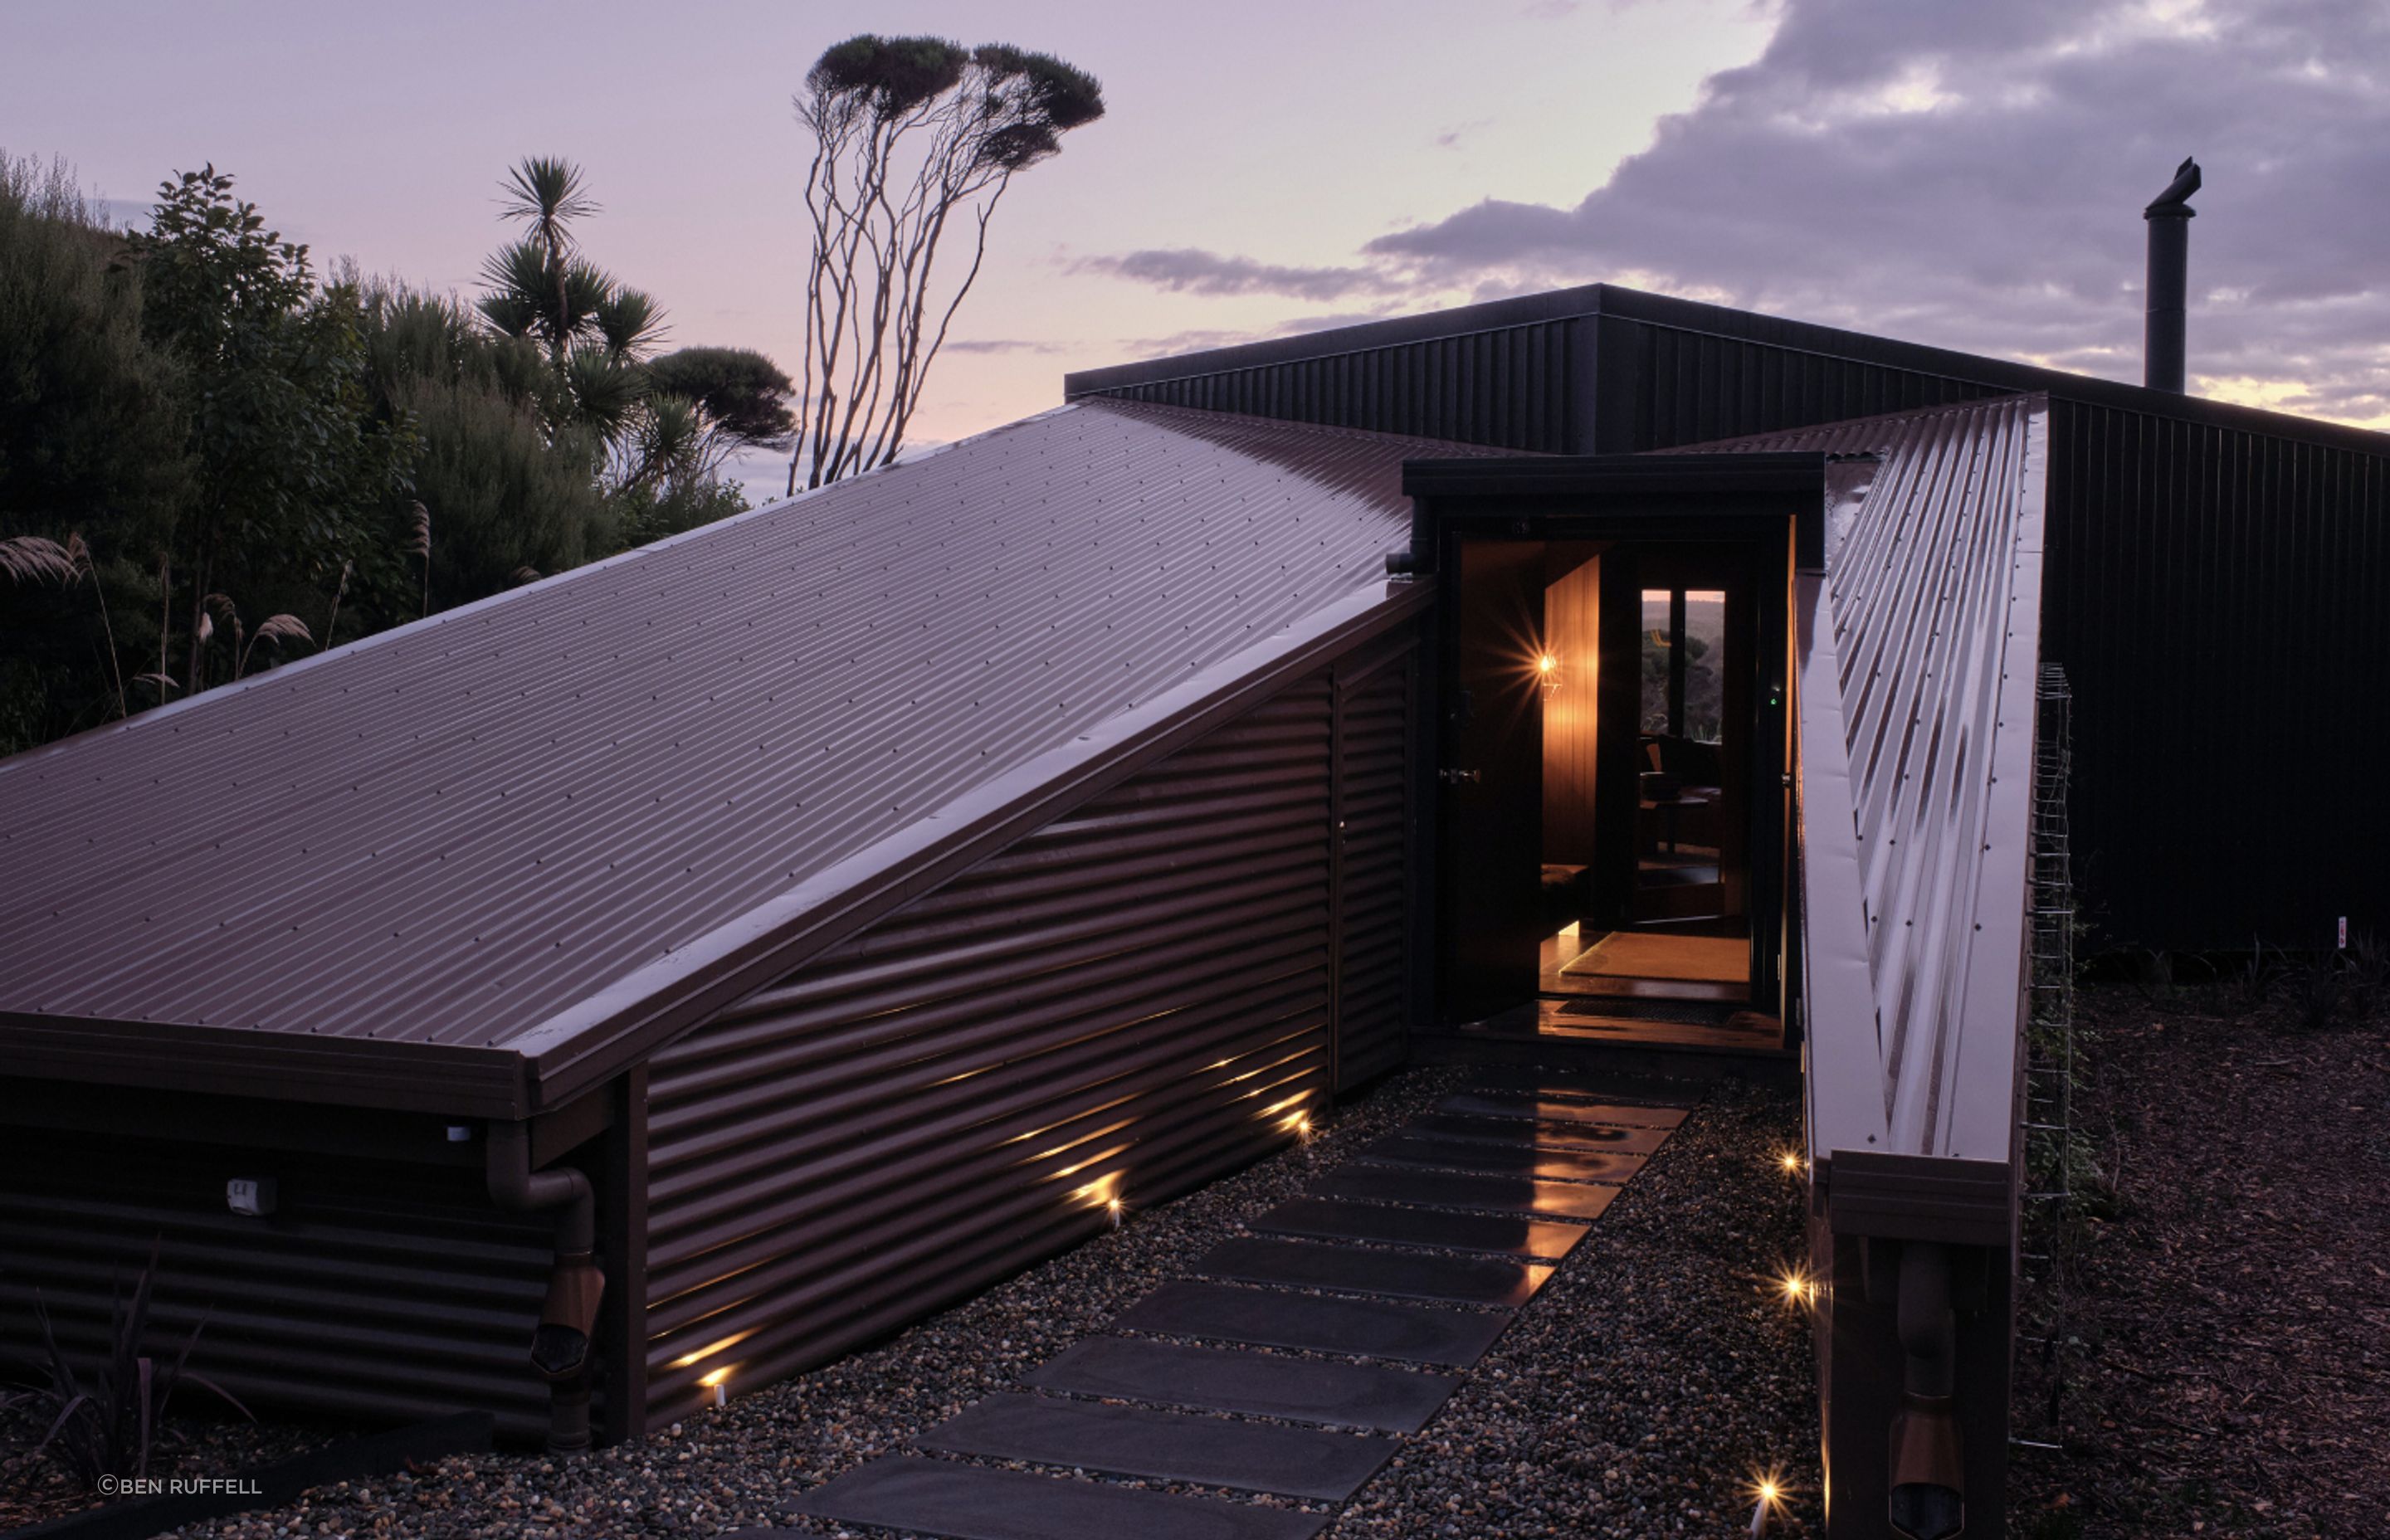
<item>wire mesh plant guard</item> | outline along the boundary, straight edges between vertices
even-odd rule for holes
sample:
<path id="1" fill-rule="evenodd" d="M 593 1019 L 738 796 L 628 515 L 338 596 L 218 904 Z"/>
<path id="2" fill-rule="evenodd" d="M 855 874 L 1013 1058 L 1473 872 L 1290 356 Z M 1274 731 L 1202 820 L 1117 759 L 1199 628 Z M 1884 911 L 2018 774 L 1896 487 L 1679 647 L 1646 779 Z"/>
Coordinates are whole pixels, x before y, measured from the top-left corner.
<path id="1" fill-rule="evenodd" d="M 2024 1065 L 2019 1106 L 2024 1185 L 2018 1294 L 2019 1346 L 2017 1392 L 2011 1401 L 2011 1444 L 2049 1451 L 2062 1447 L 2062 1404 L 2065 1382 L 2075 1169 L 2079 1156 L 2072 1112 L 2077 1053 L 2074 1033 L 2076 909 L 2072 877 L 2068 797 L 2072 772 L 2071 695 L 2062 667 L 2045 663 L 2038 678 L 2029 922 L 2029 969 Z"/>

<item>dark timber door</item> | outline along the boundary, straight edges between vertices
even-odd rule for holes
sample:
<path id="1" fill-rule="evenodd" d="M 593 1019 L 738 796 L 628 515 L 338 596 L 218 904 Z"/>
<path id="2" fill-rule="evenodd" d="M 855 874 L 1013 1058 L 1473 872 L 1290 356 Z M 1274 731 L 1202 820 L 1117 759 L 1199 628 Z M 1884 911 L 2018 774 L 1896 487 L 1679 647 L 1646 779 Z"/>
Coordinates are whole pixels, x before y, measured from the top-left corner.
<path id="1" fill-rule="evenodd" d="M 1469 541 L 1456 551 L 1458 597 L 1446 645 L 1446 676 L 1438 768 L 1442 1014 L 1446 1021 L 1470 1021 L 1536 1000 L 1541 936 L 1542 712 L 1537 661 L 1541 650 L 1544 545 L 1535 541 Z"/>

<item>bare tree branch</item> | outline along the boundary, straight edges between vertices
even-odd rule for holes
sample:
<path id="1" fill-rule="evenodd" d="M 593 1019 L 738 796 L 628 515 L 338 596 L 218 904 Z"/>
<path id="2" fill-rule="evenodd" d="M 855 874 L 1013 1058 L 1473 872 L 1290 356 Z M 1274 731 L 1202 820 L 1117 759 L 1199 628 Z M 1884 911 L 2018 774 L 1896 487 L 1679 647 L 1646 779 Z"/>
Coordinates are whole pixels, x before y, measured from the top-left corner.
<path id="1" fill-rule="evenodd" d="M 804 358 L 799 374 L 789 489 L 818 485 L 895 461 L 955 316 L 984 267 L 990 224 L 1013 174 L 1060 152 L 1060 135 L 1100 117 L 1104 109 L 1099 83 L 1060 59 L 997 44 L 969 50 L 936 37 L 885 38 L 865 34 L 829 48 L 815 64 L 794 106 L 816 148 L 801 188 L 813 237 L 803 286 Z M 957 280 L 941 280 L 939 256 L 961 210 L 970 210 L 970 262 Z"/>

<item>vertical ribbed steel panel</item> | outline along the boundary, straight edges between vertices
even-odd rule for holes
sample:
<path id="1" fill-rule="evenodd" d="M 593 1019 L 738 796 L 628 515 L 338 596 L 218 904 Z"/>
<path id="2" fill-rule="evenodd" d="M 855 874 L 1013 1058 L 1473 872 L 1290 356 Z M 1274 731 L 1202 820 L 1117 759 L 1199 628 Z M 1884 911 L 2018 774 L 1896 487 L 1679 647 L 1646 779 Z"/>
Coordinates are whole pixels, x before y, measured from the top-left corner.
<path id="1" fill-rule="evenodd" d="M 2047 481 L 2047 401 L 2028 396 L 1745 439 L 1732 448 L 1880 456 L 1832 469 L 1821 570 L 1796 575 L 1804 957 L 1813 1155 L 1855 1149 L 2004 1162 L 2010 1156 L 2024 971 L 2024 929 Z"/>
<path id="2" fill-rule="evenodd" d="M 129 1290 L 158 1242 L 157 1346 L 179 1341 L 204 1315 L 206 1325 L 191 1363 L 253 1407 L 348 1416 L 374 1421 L 418 1419 L 467 1408 L 494 1411 L 506 1436 L 529 1439 L 546 1432 L 547 1394 L 527 1361 L 552 1253 L 549 1220 L 497 1212 L 486 1198 L 479 1166 L 447 1169 L 168 1142 L 45 1130 L 0 1130 L 0 1318 L 11 1324 L 0 1341 L 10 1355 L 26 1352 L 36 1290 L 71 1352 L 103 1354 L 113 1290 Z M 269 1218 L 237 1216 L 225 1206 L 226 1177 L 265 1174 L 279 1182 L 278 1212 Z"/>
<path id="3" fill-rule="evenodd" d="M 1525 451 L 1561 453 L 1574 448 L 1566 439 L 1574 409 L 1570 360 L 1581 322 L 1567 318 L 1131 384 L 1101 392 L 1114 398 L 1340 427 L 1388 431 Z"/>
<path id="4" fill-rule="evenodd" d="M 1141 1207 L 1187 1190 L 1296 1136 L 1296 1121 L 1330 1093 L 1331 683 L 1317 675 L 1031 835 L 657 1054 L 649 1074 L 649 1425 L 677 1418 L 706 1394 L 700 1380 L 726 1370 L 735 1390 L 821 1363 L 1084 1238 L 1106 1224 L 1109 1199 Z"/>
<path id="5" fill-rule="evenodd" d="M 2390 931 L 2390 807 L 2362 779 L 2390 751 L 2390 469 L 2382 456 L 2061 399 L 2054 403 L 2047 656 L 2065 666 L 2075 703 L 2073 842 L 2100 943 L 2183 948 L 2331 946 L 2340 915 L 2359 930 Z"/>
<path id="6" fill-rule="evenodd" d="M 1416 639 L 1407 632 L 1388 647 L 1356 657 L 1338 671 L 1337 764 L 1339 802 L 1337 1089 L 1342 1092 L 1395 1067 L 1407 1058 L 1411 949 L 1408 939 L 1416 893 L 1412 760 L 1418 730 L 1416 673 L 1420 665 Z"/>

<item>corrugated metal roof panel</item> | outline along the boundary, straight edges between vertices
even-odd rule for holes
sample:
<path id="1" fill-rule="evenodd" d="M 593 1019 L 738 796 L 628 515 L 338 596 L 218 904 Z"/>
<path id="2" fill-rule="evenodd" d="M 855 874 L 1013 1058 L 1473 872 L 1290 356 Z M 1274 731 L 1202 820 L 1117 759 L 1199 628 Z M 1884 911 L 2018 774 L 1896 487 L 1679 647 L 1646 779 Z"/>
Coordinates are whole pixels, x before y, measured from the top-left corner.
<path id="1" fill-rule="evenodd" d="M 1877 456 L 1876 460 L 1831 467 L 1823 572 L 1797 575 L 1805 956 L 1813 1153 L 1853 1149 L 2006 1161 L 2011 1144 L 2022 993 L 2047 451 L 2047 398 L 2031 395 L 1826 426 L 1704 447 Z"/>
<path id="2" fill-rule="evenodd" d="M 35 1018 L 172 1023 L 425 1045 L 495 1047 L 937 809 L 1377 582 L 1381 556 L 1408 535 L 1400 462 L 1452 444 L 1119 403 L 1080 403 L 941 452 L 453 612 L 0 765 L 0 1010 Z"/>

